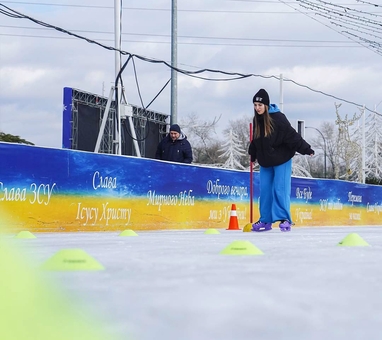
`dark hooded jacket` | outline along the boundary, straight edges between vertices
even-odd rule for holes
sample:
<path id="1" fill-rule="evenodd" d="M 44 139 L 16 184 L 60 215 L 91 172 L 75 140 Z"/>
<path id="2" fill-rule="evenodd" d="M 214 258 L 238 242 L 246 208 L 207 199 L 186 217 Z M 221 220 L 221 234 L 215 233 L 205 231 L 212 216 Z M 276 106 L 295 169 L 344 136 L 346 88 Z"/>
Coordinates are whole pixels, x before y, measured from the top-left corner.
<path id="1" fill-rule="evenodd" d="M 279 108 L 274 104 L 270 104 L 268 111 L 273 121 L 273 131 L 270 136 L 264 138 L 264 125 L 263 116 L 259 114 L 259 119 L 260 137 L 256 139 L 254 137 L 249 147 L 248 152 L 250 155 L 253 163 L 256 159 L 261 167 L 270 167 L 280 165 L 290 160 L 295 154 L 295 152 L 305 155 L 315 154 L 311 147 L 291 125 L 284 114 L 280 112 Z M 253 137 L 255 134 L 255 126 L 253 126 Z"/>
<path id="2" fill-rule="evenodd" d="M 193 159 L 191 146 L 187 139 L 186 135 L 181 132 L 179 137 L 177 140 L 173 141 L 169 135 L 168 135 L 162 139 L 157 148 L 155 158 L 162 160 L 183 163 L 191 163 Z"/>

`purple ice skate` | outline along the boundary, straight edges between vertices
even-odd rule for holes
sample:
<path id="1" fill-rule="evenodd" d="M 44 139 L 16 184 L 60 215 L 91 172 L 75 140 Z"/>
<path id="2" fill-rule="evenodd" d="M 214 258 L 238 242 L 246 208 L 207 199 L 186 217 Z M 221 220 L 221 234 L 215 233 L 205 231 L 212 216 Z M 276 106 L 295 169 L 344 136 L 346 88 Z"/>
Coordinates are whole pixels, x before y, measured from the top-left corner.
<path id="1" fill-rule="evenodd" d="M 283 220 L 280 224 L 279 227 L 282 232 L 287 232 L 291 231 L 291 227 L 293 224 L 287 220 Z"/>
<path id="2" fill-rule="evenodd" d="M 272 224 L 270 223 L 265 223 L 260 221 L 256 221 L 252 226 L 252 231 L 257 232 L 259 232 L 268 231 L 272 229 Z"/>

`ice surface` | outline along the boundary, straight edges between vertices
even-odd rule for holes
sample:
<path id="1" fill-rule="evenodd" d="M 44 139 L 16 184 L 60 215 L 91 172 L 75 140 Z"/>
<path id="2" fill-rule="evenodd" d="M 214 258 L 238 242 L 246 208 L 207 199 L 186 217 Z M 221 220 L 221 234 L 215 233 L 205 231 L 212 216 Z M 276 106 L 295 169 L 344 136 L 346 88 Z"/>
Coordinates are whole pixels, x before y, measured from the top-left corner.
<path id="1" fill-rule="evenodd" d="M 106 326 L 111 339 L 115 336 L 122 339 L 147 340 L 160 339 L 173 340 L 292 339 L 316 340 L 382 339 L 382 227 L 339 227 L 295 228 L 289 233 L 281 233 L 276 226 L 272 231 L 261 233 L 245 233 L 241 231 L 219 230 L 222 234 L 206 235 L 203 230 L 153 231 L 137 232 L 140 237 L 120 237 L 118 232 L 88 233 L 34 233 L 38 238 L 31 240 L 10 239 L 11 243 L 20 244 L 30 265 L 38 268 L 59 250 L 73 248 L 85 250 L 107 269 L 94 272 L 60 272 L 42 271 L 43 277 L 54 282 L 77 308 L 91 314 Z M 244 256 L 220 255 L 220 251 L 235 240 L 247 240 L 263 251 L 264 255 Z M 344 237 L 353 232 L 358 233 L 371 247 L 342 247 L 337 245 Z"/>

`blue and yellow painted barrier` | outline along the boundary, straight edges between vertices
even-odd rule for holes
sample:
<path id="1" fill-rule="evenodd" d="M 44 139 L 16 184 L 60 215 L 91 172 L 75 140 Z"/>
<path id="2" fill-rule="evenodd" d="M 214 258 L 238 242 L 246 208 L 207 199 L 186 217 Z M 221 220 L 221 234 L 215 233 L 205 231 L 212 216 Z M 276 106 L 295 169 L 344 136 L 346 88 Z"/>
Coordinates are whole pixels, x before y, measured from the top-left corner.
<path id="1" fill-rule="evenodd" d="M 232 204 L 236 204 L 238 221 L 241 228 L 250 221 L 249 172 L 166 162 L 150 159 L 102 154 L 63 149 L 48 148 L 0 142 L 0 228 L 13 232 L 28 230 L 32 232 L 87 231 L 107 231 L 131 229 L 136 230 L 214 228 L 227 228 Z M 382 187 L 336 180 L 298 178 L 292 177 L 291 215 L 298 226 L 381 225 L 382 209 Z M 258 219 L 259 177 L 254 173 L 254 219 Z"/>

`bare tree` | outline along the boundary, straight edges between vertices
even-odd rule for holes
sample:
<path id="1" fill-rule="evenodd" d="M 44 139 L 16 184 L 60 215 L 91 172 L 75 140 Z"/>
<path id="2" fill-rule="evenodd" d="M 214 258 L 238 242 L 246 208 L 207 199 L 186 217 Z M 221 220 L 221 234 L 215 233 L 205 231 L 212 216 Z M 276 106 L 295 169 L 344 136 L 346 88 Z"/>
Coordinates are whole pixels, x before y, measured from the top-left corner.
<path id="1" fill-rule="evenodd" d="M 334 178 L 335 170 L 336 169 L 335 162 L 336 157 L 337 153 L 337 144 L 338 132 L 336 129 L 335 123 L 331 122 L 323 122 L 320 128 L 325 138 L 326 142 L 326 151 L 327 163 L 329 163 L 329 166 L 327 170 L 327 177 L 330 178 Z"/>
<path id="2" fill-rule="evenodd" d="M 360 154 L 361 150 L 358 144 L 350 138 L 349 128 L 360 118 L 360 114 L 358 117 L 355 112 L 352 118 L 350 120 L 346 114 L 343 120 L 339 114 L 339 108 L 342 104 L 335 104 L 336 110 L 336 117 L 337 115 L 336 123 L 338 126 L 337 151 L 335 161 L 335 179 L 343 178 L 348 181 L 354 172 L 354 170 L 351 165 L 353 159 L 358 159 L 355 171 L 359 173 L 362 169 L 361 163 L 359 162 L 360 158 Z M 341 176 L 340 174 L 340 167 L 341 161 L 343 161 L 345 170 Z"/>
<path id="3" fill-rule="evenodd" d="M 311 160 L 308 161 L 309 156 L 308 158 L 306 155 L 297 154 L 293 157 L 292 166 L 292 175 L 295 176 L 302 177 L 306 177 L 313 178 L 312 173 Z"/>
<path id="4" fill-rule="evenodd" d="M 212 141 L 208 144 L 207 144 L 205 148 L 195 148 L 197 154 L 197 158 L 195 159 L 194 163 L 200 164 L 217 167 L 221 167 L 223 165 L 220 157 L 219 156 L 221 152 L 219 150 L 221 147 L 221 142 L 219 141 Z"/>
<path id="5" fill-rule="evenodd" d="M 186 135 L 192 147 L 194 160 L 194 163 L 209 164 L 219 163 L 219 155 L 218 151 L 220 143 L 217 142 L 217 134 L 215 129 L 220 118 L 220 115 L 217 119 L 216 117 L 211 121 L 204 121 L 199 118 L 198 114 L 194 113 L 191 113 L 183 120 L 180 123 L 182 130 Z"/>
<path id="6" fill-rule="evenodd" d="M 357 126 L 355 126 L 354 132 L 352 135 L 352 139 L 357 143 L 360 150 L 361 150 L 359 156 L 354 158 L 351 164 L 353 168 L 357 168 L 357 164 L 361 164 L 358 172 L 354 176 L 354 181 L 363 182 L 363 170 L 365 173 L 365 178 L 366 182 L 377 183 L 382 182 L 382 118 L 379 116 L 372 113 L 368 115 L 365 110 L 362 110 L 362 115 L 365 115 L 365 140 L 363 134 L 363 121 L 359 120 Z M 364 164 L 362 158 L 363 154 L 365 155 Z M 365 169 L 362 169 L 363 165 Z"/>
<path id="7" fill-rule="evenodd" d="M 334 178 L 336 156 L 337 150 L 337 131 L 334 122 L 323 122 L 318 129 L 322 134 L 322 135 L 317 134 L 315 138 L 312 138 L 310 142 L 318 157 L 309 158 L 308 161 L 313 176 L 324 177 L 324 170 L 325 162 L 327 167 L 326 172 L 326 178 Z M 326 163 L 324 158 L 326 154 Z"/>
<path id="8" fill-rule="evenodd" d="M 382 116 L 375 114 L 370 114 L 366 120 L 366 132 L 367 130 L 366 139 L 366 177 L 370 179 L 379 179 L 382 183 Z"/>
<path id="9" fill-rule="evenodd" d="M 366 118 L 366 132 L 367 130 L 366 139 L 366 179 L 368 183 L 378 184 L 382 185 L 382 116 L 375 114 L 371 114 L 367 120 Z"/>

